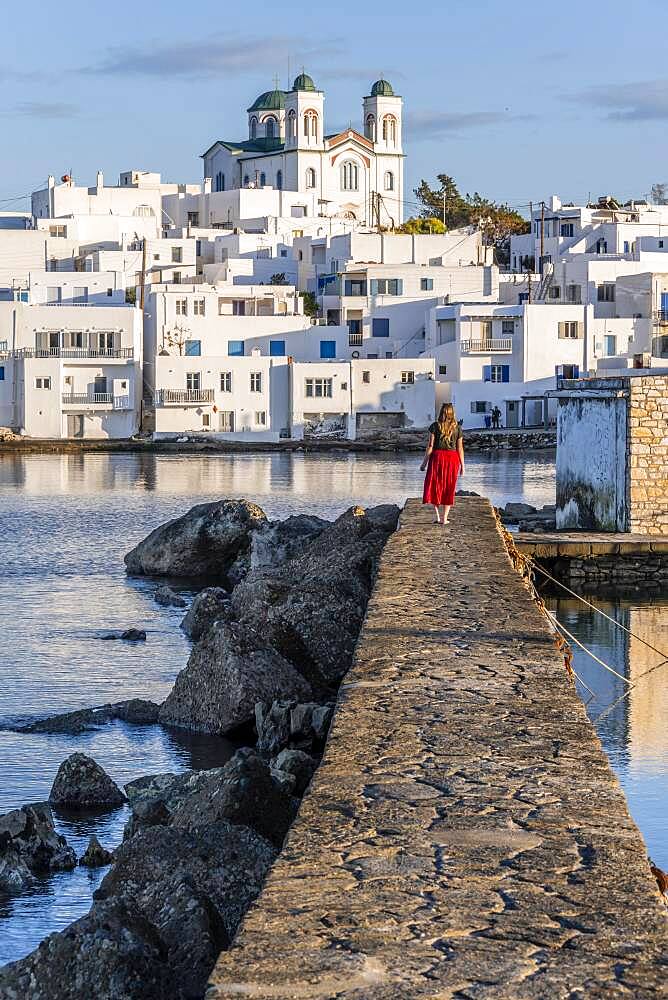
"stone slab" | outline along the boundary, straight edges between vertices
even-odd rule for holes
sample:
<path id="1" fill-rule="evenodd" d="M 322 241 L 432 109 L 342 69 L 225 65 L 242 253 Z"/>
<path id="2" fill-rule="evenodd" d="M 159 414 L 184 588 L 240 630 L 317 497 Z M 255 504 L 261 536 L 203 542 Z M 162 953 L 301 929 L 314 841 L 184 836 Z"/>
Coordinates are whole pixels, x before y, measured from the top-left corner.
<path id="1" fill-rule="evenodd" d="M 646 535 L 623 533 L 595 533 L 583 532 L 571 533 L 553 532 L 537 535 L 527 532 L 518 532 L 513 534 L 513 540 L 520 551 L 538 558 L 579 558 L 588 557 L 593 558 L 612 554 L 635 555 L 645 555 L 649 553 L 668 553 L 668 539 L 650 538 Z"/>
<path id="2" fill-rule="evenodd" d="M 206 1000 L 333 997 L 354 1000 L 470 1000 L 652 998 L 666 997 L 667 912 L 648 867 L 644 844 L 546 623 L 508 559 L 489 504 L 480 498 L 458 500 L 447 528 L 431 523 L 432 512 L 411 500 L 386 547 L 352 667 L 342 687 L 325 754 L 280 855 L 230 950 L 222 954 L 213 972 Z"/>

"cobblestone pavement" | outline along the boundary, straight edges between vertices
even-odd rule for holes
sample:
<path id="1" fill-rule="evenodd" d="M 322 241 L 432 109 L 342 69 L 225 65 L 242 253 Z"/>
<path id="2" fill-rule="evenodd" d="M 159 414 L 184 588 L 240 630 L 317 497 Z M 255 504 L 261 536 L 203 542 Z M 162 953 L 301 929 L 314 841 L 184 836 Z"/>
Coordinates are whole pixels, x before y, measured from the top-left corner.
<path id="1" fill-rule="evenodd" d="M 666 909 L 648 867 L 643 841 L 542 617 L 510 563 L 486 500 L 459 499 L 446 528 L 431 523 L 432 513 L 410 500 L 398 531 L 387 544 L 353 665 L 342 688 L 326 753 L 281 854 L 231 949 L 219 957 L 206 998 L 349 998 L 375 1000 L 467 998 L 471 1000 L 639 998 L 667 997 Z"/>

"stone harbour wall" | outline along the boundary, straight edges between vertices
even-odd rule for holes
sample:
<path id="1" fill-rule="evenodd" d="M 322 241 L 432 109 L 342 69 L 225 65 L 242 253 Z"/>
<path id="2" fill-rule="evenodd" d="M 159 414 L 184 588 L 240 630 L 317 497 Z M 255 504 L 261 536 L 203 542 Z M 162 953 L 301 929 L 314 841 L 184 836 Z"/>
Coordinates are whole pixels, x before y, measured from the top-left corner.
<path id="1" fill-rule="evenodd" d="M 365 1000 L 528 1000 L 629 997 L 652 1000 L 665 996 L 666 910 L 648 865 L 644 844 L 543 615 L 511 563 L 489 503 L 479 497 L 458 498 L 447 527 L 432 523 L 432 512 L 409 500 L 398 530 L 386 544 L 352 666 L 342 684 L 324 756 L 260 896 L 248 912 L 230 949 L 222 954 L 211 977 L 206 1000 L 305 998 Z"/>
<path id="2" fill-rule="evenodd" d="M 668 376 L 629 378 L 629 394 L 627 414 L 628 461 L 627 482 L 629 501 L 629 531 L 651 535 L 668 535 Z"/>

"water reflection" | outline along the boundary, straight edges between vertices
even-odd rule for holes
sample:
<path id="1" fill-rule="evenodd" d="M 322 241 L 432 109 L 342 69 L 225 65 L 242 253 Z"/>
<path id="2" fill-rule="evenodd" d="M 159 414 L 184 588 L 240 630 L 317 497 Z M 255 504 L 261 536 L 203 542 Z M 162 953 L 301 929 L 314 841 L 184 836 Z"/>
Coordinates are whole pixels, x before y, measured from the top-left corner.
<path id="1" fill-rule="evenodd" d="M 587 688 L 578 682 L 578 688 L 611 762 L 620 779 L 628 800 L 631 813 L 642 832 L 650 854 L 660 867 L 668 870 L 668 844 L 665 833 L 665 804 L 668 799 L 668 665 L 658 666 L 665 658 L 646 644 L 668 651 L 668 592 L 645 598 L 634 597 L 609 599 L 594 597 L 591 601 L 629 631 L 625 631 L 573 599 L 549 599 L 548 604 L 571 632 L 601 659 L 634 685 L 631 689 L 622 679 L 607 671 L 578 647 L 574 647 L 574 666 Z"/>

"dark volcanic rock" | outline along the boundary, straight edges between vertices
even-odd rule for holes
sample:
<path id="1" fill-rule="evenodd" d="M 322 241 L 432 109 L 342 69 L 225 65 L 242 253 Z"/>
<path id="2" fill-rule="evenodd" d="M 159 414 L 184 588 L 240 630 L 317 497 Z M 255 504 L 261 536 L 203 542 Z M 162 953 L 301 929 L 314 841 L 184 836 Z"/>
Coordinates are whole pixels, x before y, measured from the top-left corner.
<path id="1" fill-rule="evenodd" d="M 27 805 L 0 816 L 0 890 L 7 892 L 18 891 L 31 883 L 34 875 L 75 868 L 76 856 L 63 837 L 56 833 L 50 808 L 45 802 Z"/>
<path id="2" fill-rule="evenodd" d="M 194 507 L 183 516 L 157 528 L 125 556 L 126 570 L 131 574 L 180 577 L 217 576 L 222 579 L 241 551 L 249 547 L 251 533 L 266 523 L 266 516 L 259 506 L 245 500 L 225 500 Z"/>
<path id="3" fill-rule="evenodd" d="M 293 515 L 282 521 L 268 523 L 260 530 L 253 534 L 250 549 L 250 570 L 281 565 L 302 552 L 305 542 L 312 540 L 326 528 L 332 525 L 330 521 L 311 515 Z"/>
<path id="4" fill-rule="evenodd" d="M 397 505 L 391 504 L 378 505 L 378 506 L 366 509 L 366 516 L 370 524 L 374 527 L 380 528 L 388 533 L 393 533 L 396 529 L 400 513 L 400 509 Z"/>
<path id="5" fill-rule="evenodd" d="M 23 959 L 0 968 L 0 996 L 5 1000 L 126 1000 L 162 1000 L 180 996 L 174 990 L 167 961 L 167 948 L 155 928 L 140 915 L 135 908 L 115 899 L 94 904 L 89 913 L 62 932 L 53 934 L 44 940 L 37 949 Z"/>
<path id="6" fill-rule="evenodd" d="M 45 733 L 60 733 L 77 734 L 95 726 L 117 719 L 133 724 L 151 724 L 157 722 L 159 706 L 151 701 L 140 699 L 133 699 L 95 708 L 79 710 L 54 716 L 19 728 L 20 732 Z"/>
<path id="7" fill-rule="evenodd" d="M 146 631 L 133 628 L 131 628 L 124 631 L 118 630 L 104 634 L 100 638 L 105 641 L 122 640 L 130 642 L 135 642 L 146 641 Z"/>
<path id="8" fill-rule="evenodd" d="M 333 704 L 301 703 L 276 701 L 269 705 L 258 703 L 255 707 L 255 719 L 258 736 L 257 746 L 260 751 L 273 756 L 286 747 L 295 747 L 308 750 L 312 748 L 321 749 L 326 739 L 333 713 Z"/>
<path id="9" fill-rule="evenodd" d="M 224 820 L 251 827 L 279 848 L 296 813 L 297 804 L 272 777 L 268 764 L 252 749 L 246 748 L 238 751 L 224 767 L 213 772 L 201 772 L 193 784 L 193 790 L 173 809 L 171 823 L 175 827 L 193 830 Z M 205 779 L 211 773 L 212 780 Z"/>
<path id="10" fill-rule="evenodd" d="M 181 597 L 170 587 L 166 585 L 163 585 L 154 592 L 154 599 L 156 603 L 164 607 L 173 607 L 182 608 L 186 607 L 186 601 Z"/>
<path id="11" fill-rule="evenodd" d="M 291 664 L 262 638 L 261 629 L 219 619 L 193 648 L 186 667 L 178 676 L 172 690 L 160 710 L 159 719 L 163 723 L 201 731 L 224 734 L 253 719 L 255 703 L 282 697 L 304 698 L 310 695 L 310 686 Z"/>
<path id="12" fill-rule="evenodd" d="M 372 525 L 361 508 L 352 508 L 303 546 L 302 553 L 277 568 L 252 570 L 232 593 L 232 608 L 239 620 L 253 626 L 317 688 L 327 689 L 338 684 L 350 665 L 355 644 L 364 615 L 379 556 L 388 533 Z"/>
<path id="13" fill-rule="evenodd" d="M 221 587 L 210 587 L 203 590 L 196 596 L 182 622 L 181 627 L 186 634 L 194 640 L 200 639 L 218 619 L 229 617 L 230 607 L 229 593 Z"/>
<path id="14" fill-rule="evenodd" d="M 113 808 L 123 804 L 126 798 L 119 788 L 100 766 L 93 759 L 82 753 L 75 753 L 67 758 L 60 766 L 50 793 L 49 800 L 54 805 L 76 808 L 94 808 L 106 806 Z"/>
<path id="15" fill-rule="evenodd" d="M 318 761 L 302 750 L 294 749 L 283 749 L 271 762 L 271 768 L 275 771 L 285 772 L 294 778 L 295 794 L 301 797 L 304 793 L 318 765 Z"/>
<path id="16" fill-rule="evenodd" d="M 113 859 L 113 853 L 108 851 L 102 846 L 95 835 L 91 836 L 85 852 L 79 860 L 79 865 L 92 868 L 103 867 L 112 863 Z"/>
<path id="17" fill-rule="evenodd" d="M 186 829 L 158 827 L 143 831 L 117 848 L 115 865 L 105 877 L 95 895 L 96 899 L 119 896 L 134 900 L 148 918 L 164 931 L 164 924 L 160 915 L 160 899 L 164 900 L 167 916 L 170 896 L 175 886 L 188 881 L 195 890 L 208 896 L 219 915 L 227 938 L 232 938 L 245 911 L 259 891 L 267 871 L 276 856 L 276 849 L 253 829 L 220 820 L 212 825 L 200 827 L 195 835 Z M 208 971 L 218 955 L 216 950 L 212 955 Z"/>

